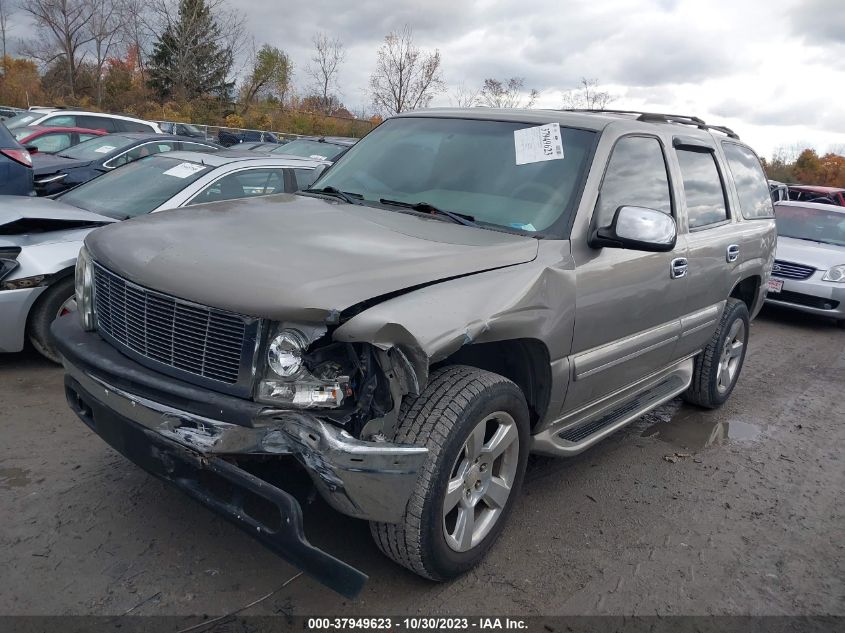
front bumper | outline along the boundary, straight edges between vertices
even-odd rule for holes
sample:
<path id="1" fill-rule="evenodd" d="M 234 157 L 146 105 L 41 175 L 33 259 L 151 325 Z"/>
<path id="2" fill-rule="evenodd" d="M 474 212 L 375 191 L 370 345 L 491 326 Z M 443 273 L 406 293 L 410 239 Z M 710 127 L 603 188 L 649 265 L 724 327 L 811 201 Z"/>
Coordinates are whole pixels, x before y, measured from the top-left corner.
<path id="1" fill-rule="evenodd" d="M 239 525 L 284 558 L 341 594 L 355 596 L 365 581 L 366 576 L 309 544 L 303 533 L 301 507 L 293 496 L 232 462 L 243 457 L 292 455 L 303 465 L 324 499 L 341 512 L 359 518 L 389 522 L 401 517 L 427 452 L 424 448 L 380 442 L 363 442 L 315 417 L 300 412 L 276 410 L 172 380 L 123 356 L 94 333 L 83 332 L 76 319 L 55 320 L 52 331 L 66 370 L 65 384 L 68 401 L 75 413 L 107 443 L 149 472 L 171 483 Z M 279 520 L 269 524 L 250 514 L 246 502 L 257 497 L 274 507 Z M 222 496 L 217 492 L 219 480 L 225 481 L 228 493 Z"/>
<path id="2" fill-rule="evenodd" d="M 830 282 L 820 280 L 825 271 L 816 271 L 809 279 L 799 280 L 783 279 L 773 275 L 773 279 L 784 281 L 781 293 L 769 292 L 766 299 L 767 303 L 801 311 L 806 313 L 833 318 L 839 320 L 845 320 L 845 284 Z"/>
<path id="3" fill-rule="evenodd" d="M 0 290 L 0 334 L 0 353 L 17 352 L 21 351 L 24 345 L 27 321 L 30 310 L 37 299 L 47 287 L 35 287 L 13 290 Z"/>

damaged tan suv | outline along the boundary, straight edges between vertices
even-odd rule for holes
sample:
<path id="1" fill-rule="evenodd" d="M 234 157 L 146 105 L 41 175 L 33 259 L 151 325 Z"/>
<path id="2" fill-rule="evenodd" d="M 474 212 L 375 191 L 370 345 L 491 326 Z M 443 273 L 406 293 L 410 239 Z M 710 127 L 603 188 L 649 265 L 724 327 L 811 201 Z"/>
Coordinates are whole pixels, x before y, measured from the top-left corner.
<path id="1" fill-rule="evenodd" d="M 300 503 L 289 485 L 294 468 L 306 472 L 324 500 L 341 513 L 369 521 L 375 541 L 386 555 L 424 577 L 442 581 L 468 570 L 482 558 L 503 528 L 522 481 L 528 453 L 573 456 L 679 393 L 696 406 L 717 407 L 730 397 L 747 351 L 750 320 L 763 304 L 773 260 L 775 228 L 767 183 L 756 155 L 731 132 L 691 117 L 642 113 L 472 109 L 419 111 L 391 118 L 375 129 L 303 193 L 215 203 L 140 218 L 92 231 L 77 263 L 76 285 L 79 318 L 57 319 L 52 332 L 65 364 L 67 401 L 83 422 L 126 457 L 232 520 L 311 576 L 347 596 L 356 595 L 367 576 L 308 543 Z"/>

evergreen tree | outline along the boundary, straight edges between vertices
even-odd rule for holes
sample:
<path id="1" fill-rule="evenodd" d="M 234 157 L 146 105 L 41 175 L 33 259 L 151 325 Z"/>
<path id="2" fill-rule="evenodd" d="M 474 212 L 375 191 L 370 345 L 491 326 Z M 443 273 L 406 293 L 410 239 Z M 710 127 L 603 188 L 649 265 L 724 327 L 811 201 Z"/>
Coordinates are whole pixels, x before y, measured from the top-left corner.
<path id="1" fill-rule="evenodd" d="M 206 0 L 179 0 L 176 18 L 166 20 L 164 30 L 154 45 L 149 62 L 149 86 L 163 99 L 187 100 L 206 95 L 229 97 L 235 83 L 227 80 L 233 65 L 234 57 L 232 46 L 224 43 L 219 24 Z"/>

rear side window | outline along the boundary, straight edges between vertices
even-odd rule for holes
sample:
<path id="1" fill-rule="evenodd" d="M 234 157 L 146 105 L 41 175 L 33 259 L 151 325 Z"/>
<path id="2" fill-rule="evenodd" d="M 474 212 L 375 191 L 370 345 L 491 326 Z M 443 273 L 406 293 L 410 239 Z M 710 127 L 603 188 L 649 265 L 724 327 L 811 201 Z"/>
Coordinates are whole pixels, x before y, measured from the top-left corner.
<path id="1" fill-rule="evenodd" d="M 305 189 L 311 186 L 316 179 L 317 175 L 317 170 L 313 169 L 293 169 L 295 177 L 297 190 Z"/>
<path id="2" fill-rule="evenodd" d="M 278 168 L 256 168 L 232 173 L 225 176 L 212 183 L 191 200 L 191 205 L 217 201 L 228 200 L 281 193 L 285 192 L 285 184 L 284 169 Z"/>
<path id="3" fill-rule="evenodd" d="M 154 131 L 153 126 L 139 122 L 118 119 L 114 122 L 125 132 L 131 132 L 148 133 Z"/>
<path id="4" fill-rule="evenodd" d="M 154 154 L 171 151 L 175 150 L 173 142 L 152 142 L 140 145 L 111 160 L 108 166 L 112 167 L 116 167 Z"/>
<path id="5" fill-rule="evenodd" d="M 672 213 L 671 197 L 667 169 L 661 144 L 655 137 L 622 137 L 616 144 L 607 167 L 601 189 L 597 217 L 597 226 L 601 227 L 610 226 L 617 209 L 621 206 L 638 206 L 658 210 L 668 214 Z"/>
<path id="6" fill-rule="evenodd" d="M 738 144 L 724 142 L 723 147 L 729 168 L 734 180 L 739 198 L 740 210 L 745 219 L 771 218 L 774 214 L 768 183 L 757 156 L 749 149 Z"/>
<path id="7" fill-rule="evenodd" d="M 114 120 L 106 117 L 88 116 L 78 117 L 80 127 L 91 129 L 105 130 L 107 132 L 113 132 L 126 131 L 114 124 Z"/>
<path id="8" fill-rule="evenodd" d="M 50 117 L 40 124 L 44 126 L 59 127 L 76 127 L 76 117 L 71 115 L 62 115 Z"/>
<path id="9" fill-rule="evenodd" d="M 722 182 L 715 160 L 714 155 L 710 152 L 697 152 L 678 149 L 677 154 L 682 176 L 687 208 L 689 228 L 692 229 L 727 221 L 727 207 Z"/>

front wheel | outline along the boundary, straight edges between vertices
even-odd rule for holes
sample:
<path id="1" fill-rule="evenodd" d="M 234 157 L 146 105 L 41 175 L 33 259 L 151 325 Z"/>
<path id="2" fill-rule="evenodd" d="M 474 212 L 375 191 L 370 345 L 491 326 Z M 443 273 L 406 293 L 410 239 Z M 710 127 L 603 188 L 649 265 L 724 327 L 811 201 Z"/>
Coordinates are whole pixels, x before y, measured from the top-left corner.
<path id="1" fill-rule="evenodd" d="M 693 376 L 690 386 L 683 396 L 687 402 L 711 409 L 721 406 L 729 397 L 737 381 L 744 362 L 750 330 L 750 319 L 746 304 L 738 299 L 729 298 L 716 331 L 705 349 L 695 358 Z"/>
<path id="2" fill-rule="evenodd" d="M 481 560 L 499 535 L 521 486 L 527 460 L 529 437 L 529 418 L 524 396 L 515 384 L 502 376 L 468 366 L 452 366 L 433 371 L 425 391 L 419 397 L 407 397 L 403 400 L 396 442 L 427 446 L 429 453 L 400 523 L 370 523 L 375 542 L 384 554 L 423 577 L 435 580 L 446 580 L 467 571 Z"/>
<path id="3" fill-rule="evenodd" d="M 55 363 L 61 363 L 60 357 L 50 339 L 49 330 L 50 326 L 55 319 L 76 311 L 76 303 L 74 293 L 74 277 L 70 276 L 59 281 L 50 286 L 38 299 L 31 310 L 28 321 L 28 333 L 30 341 L 37 351 L 46 358 Z"/>

